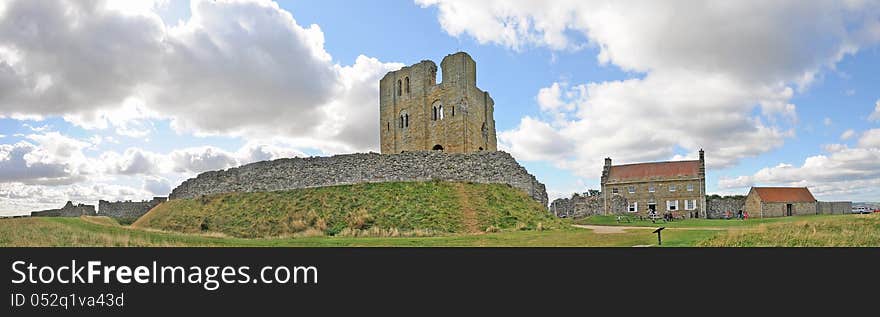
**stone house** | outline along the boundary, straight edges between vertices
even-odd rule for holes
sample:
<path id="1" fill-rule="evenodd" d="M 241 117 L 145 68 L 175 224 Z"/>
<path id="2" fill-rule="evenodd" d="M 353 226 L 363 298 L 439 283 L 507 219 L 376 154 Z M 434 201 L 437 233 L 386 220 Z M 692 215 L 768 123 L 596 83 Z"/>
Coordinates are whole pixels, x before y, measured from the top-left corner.
<path id="1" fill-rule="evenodd" d="M 606 202 L 604 206 L 604 214 L 628 213 L 632 214 L 647 215 L 651 210 L 660 215 L 669 212 L 676 216 L 690 218 L 706 218 L 705 161 L 704 151 L 700 149 L 699 154 L 699 160 L 658 162 L 617 165 L 612 165 L 612 158 L 606 158 L 601 180 L 601 191 L 605 202 L 613 201 L 618 196 L 624 200 L 625 210 L 618 210 Z"/>
<path id="2" fill-rule="evenodd" d="M 749 216 L 753 218 L 778 217 L 800 215 L 814 215 L 818 213 L 818 203 L 807 187 L 752 187 L 749 192 L 744 207 Z"/>
<path id="3" fill-rule="evenodd" d="M 380 145 L 382 154 L 392 154 L 406 151 L 437 150 L 453 153 L 466 153 L 482 151 L 496 151 L 497 147 L 494 116 L 494 101 L 487 93 L 476 87 L 476 63 L 466 52 L 459 52 L 447 56 L 441 61 L 442 75 L 442 83 L 436 84 L 437 65 L 429 59 L 386 74 L 380 81 Z"/>

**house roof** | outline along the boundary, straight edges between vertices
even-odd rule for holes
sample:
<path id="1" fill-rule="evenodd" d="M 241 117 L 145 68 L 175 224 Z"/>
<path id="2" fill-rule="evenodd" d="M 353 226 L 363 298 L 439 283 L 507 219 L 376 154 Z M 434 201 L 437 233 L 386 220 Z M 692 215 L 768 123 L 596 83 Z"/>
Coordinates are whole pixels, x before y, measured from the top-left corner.
<path id="1" fill-rule="evenodd" d="M 608 180 L 617 181 L 658 178 L 681 177 L 691 176 L 696 177 L 699 175 L 700 163 L 698 159 L 693 161 L 678 161 L 660 162 L 644 163 L 621 165 L 611 166 Z"/>
<path id="2" fill-rule="evenodd" d="M 755 191 L 760 199 L 765 202 L 816 202 L 815 198 L 811 193 L 808 188 L 804 187 L 753 187 L 752 189 Z"/>

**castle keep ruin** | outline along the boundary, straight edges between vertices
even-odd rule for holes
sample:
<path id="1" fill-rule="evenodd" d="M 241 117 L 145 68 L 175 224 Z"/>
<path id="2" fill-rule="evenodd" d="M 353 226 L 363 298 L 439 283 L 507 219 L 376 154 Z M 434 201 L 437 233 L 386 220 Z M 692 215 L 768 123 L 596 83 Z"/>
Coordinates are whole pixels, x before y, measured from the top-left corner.
<path id="1" fill-rule="evenodd" d="M 476 63 L 467 53 L 459 52 L 445 57 L 442 62 L 442 83 L 436 84 L 437 65 L 428 60 L 386 74 L 380 81 L 380 125 L 381 153 L 335 155 L 330 157 L 293 158 L 258 162 L 226 170 L 206 172 L 184 182 L 172 191 L 168 199 L 194 198 L 205 195 L 233 192 L 261 192 L 364 183 L 412 181 L 450 181 L 507 184 L 522 191 L 545 206 L 548 202 L 545 186 L 518 164 L 510 154 L 497 151 L 494 118 L 494 102 L 490 95 L 476 87 Z"/>
<path id="2" fill-rule="evenodd" d="M 426 60 L 386 74 L 380 81 L 380 126 L 381 154 L 389 154 L 422 150 L 439 150 L 451 153 L 464 153 L 497 150 L 494 114 L 494 101 L 487 93 L 476 87 L 476 63 L 466 52 L 460 52 L 446 56 L 441 62 L 442 74 L 442 83 L 436 84 L 437 65 L 432 61 Z"/>

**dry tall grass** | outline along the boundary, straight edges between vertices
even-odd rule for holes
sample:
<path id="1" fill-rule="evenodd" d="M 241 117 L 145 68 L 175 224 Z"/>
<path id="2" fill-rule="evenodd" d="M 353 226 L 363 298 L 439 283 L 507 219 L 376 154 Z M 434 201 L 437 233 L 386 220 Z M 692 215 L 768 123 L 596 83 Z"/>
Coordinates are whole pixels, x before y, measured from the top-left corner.
<path id="1" fill-rule="evenodd" d="M 872 215 L 846 215 L 830 218 L 814 219 L 785 223 L 764 224 L 751 229 L 733 229 L 729 232 L 698 243 L 698 246 L 723 247 L 860 247 L 880 247 L 880 214 Z"/>

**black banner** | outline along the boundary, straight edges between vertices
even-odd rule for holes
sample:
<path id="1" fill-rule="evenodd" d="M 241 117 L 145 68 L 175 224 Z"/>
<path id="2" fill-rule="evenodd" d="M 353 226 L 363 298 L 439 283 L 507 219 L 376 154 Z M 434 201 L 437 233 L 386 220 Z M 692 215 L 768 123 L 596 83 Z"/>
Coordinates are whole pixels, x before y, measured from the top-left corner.
<path id="1" fill-rule="evenodd" d="M 399 315 L 408 312 L 455 313 L 465 306 L 495 312 L 552 311 L 594 309 L 654 309 L 655 305 L 684 308 L 696 305 L 731 305 L 742 309 L 742 304 L 772 299 L 771 304 L 788 299 L 802 303 L 818 297 L 825 303 L 835 299 L 859 298 L 858 289 L 874 289 L 879 283 L 880 252 L 875 249 L 741 249 L 505 248 L 79 248 L 3 248 L 1 254 L 7 311 L 16 316 L 28 313 L 105 314 L 249 314 L 259 311 L 313 312 L 331 314 L 354 313 Z M 191 283 L 170 282 L 168 273 L 163 284 L 155 274 L 161 267 L 183 268 L 187 274 L 202 280 Z M 87 283 L 90 262 L 99 275 Z M 230 282 L 225 284 L 221 279 L 225 266 Z M 77 268 L 81 273 L 72 283 L 69 278 Z M 299 274 L 294 284 L 291 273 Z M 140 274 L 140 284 L 133 275 Z"/>

